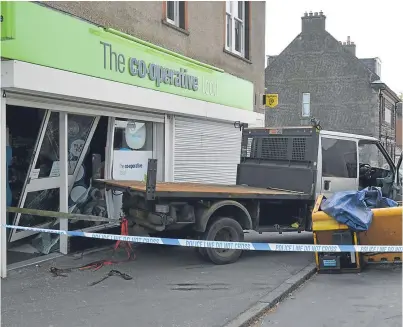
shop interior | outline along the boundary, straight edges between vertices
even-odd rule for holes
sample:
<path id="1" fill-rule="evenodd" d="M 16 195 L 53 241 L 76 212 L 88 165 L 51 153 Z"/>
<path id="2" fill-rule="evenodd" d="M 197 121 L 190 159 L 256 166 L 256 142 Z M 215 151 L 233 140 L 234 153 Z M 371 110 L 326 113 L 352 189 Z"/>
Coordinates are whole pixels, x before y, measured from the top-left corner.
<path id="1" fill-rule="evenodd" d="M 94 186 L 93 179 L 110 178 L 117 180 L 145 180 L 148 158 L 163 158 L 163 150 L 156 151 L 158 138 L 158 149 L 163 148 L 163 124 L 102 116 L 95 116 L 72 114 L 67 114 L 68 186 L 61 183 L 59 164 L 60 156 L 60 114 L 56 111 L 27 107 L 8 105 L 6 111 L 7 139 L 7 206 L 39 210 L 60 211 L 60 189 L 68 187 L 68 213 L 120 218 L 121 212 L 121 194 L 114 194 Z M 24 261 L 54 252 L 59 252 L 59 234 L 39 233 L 27 230 L 8 229 L 8 264 Z M 31 227 L 59 229 L 59 220 L 30 214 L 8 213 L 7 218 L 8 224 Z M 119 233 L 118 224 L 69 220 L 69 230 L 97 231 Z M 102 245 L 106 241 L 84 238 L 70 238 L 69 248 L 71 253 Z"/>
<path id="2" fill-rule="evenodd" d="M 59 197 L 60 187 L 66 187 L 60 184 L 58 165 L 59 155 L 59 113 L 54 111 L 16 106 L 7 106 L 7 162 L 8 166 L 7 201 L 8 206 L 42 210 L 59 211 Z M 69 213 L 81 213 L 106 217 L 108 213 L 104 190 L 100 190 L 92 186 L 92 178 L 103 178 L 107 137 L 108 117 L 100 117 L 68 114 L 68 138 L 69 160 L 68 164 L 69 178 Z M 28 231 L 8 230 L 8 263 L 18 262 L 59 250 L 58 241 L 60 237 L 56 234 L 43 233 L 37 234 Z M 6 220 L 10 224 L 32 227 L 38 227 L 58 229 L 59 225 L 57 219 L 25 214 L 15 214 L 9 213 Z M 69 220 L 69 230 L 83 229 L 93 227 L 97 223 Z M 71 249 L 78 248 L 84 244 L 75 244 L 75 238 L 70 245 Z"/>

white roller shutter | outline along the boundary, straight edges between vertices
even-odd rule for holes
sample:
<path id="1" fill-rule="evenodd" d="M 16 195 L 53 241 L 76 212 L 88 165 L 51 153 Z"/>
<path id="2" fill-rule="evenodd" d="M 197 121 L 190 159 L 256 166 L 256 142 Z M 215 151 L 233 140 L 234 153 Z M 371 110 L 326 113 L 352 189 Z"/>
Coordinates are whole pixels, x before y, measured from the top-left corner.
<path id="1" fill-rule="evenodd" d="M 233 124 L 229 123 L 221 123 L 209 121 L 175 117 L 174 166 L 174 181 L 179 182 L 194 182 L 224 184 L 236 184 L 236 179 L 237 165 L 240 161 L 241 133 L 239 129 L 234 128 Z"/>

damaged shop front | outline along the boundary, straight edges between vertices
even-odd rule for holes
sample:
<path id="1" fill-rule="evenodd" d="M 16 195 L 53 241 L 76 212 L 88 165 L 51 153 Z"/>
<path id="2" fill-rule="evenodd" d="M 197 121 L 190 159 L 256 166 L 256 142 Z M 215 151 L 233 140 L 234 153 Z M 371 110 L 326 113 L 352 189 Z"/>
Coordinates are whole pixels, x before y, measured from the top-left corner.
<path id="1" fill-rule="evenodd" d="M 232 126 L 234 121 L 241 121 L 256 126 L 263 124 L 264 116 L 253 112 L 253 84 L 230 75 L 217 68 L 190 59 L 116 31 L 95 26 L 39 4 L 27 2 L 2 2 L 1 59 L 0 166 L 2 186 L 0 190 L 0 209 L 1 223 L 29 227 L 91 231 L 107 230 L 116 226 L 121 215 L 121 195 L 97 188 L 92 181 L 102 178 L 120 180 L 145 180 L 148 160 L 153 158 L 158 160 L 158 181 L 181 181 L 235 183 L 236 168 L 240 155 L 240 132 Z M 16 265 L 27 260 L 38 260 L 52 253 L 68 253 L 82 246 L 81 242 L 91 243 L 90 239 L 69 239 L 65 236 L 26 230 L 6 229 L 1 229 L 1 276 L 6 277 L 6 265 Z M 7 213 L 7 207 L 55 211 L 109 218 L 107 222 L 82 221 L 52 218 L 20 213 Z M 35 17 L 35 27 L 30 22 L 30 17 Z"/>

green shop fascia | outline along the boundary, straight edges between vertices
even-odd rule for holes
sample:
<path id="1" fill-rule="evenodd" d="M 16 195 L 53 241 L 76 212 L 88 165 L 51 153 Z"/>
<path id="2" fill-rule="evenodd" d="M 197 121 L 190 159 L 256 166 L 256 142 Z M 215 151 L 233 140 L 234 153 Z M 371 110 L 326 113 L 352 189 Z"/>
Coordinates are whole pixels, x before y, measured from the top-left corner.
<path id="1" fill-rule="evenodd" d="M 1 57 L 48 67 L 159 91 L 245 110 L 253 111 L 253 84 L 249 82 L 226 73 L 221 69 L 202 63 L 120 32 L 109 28 L 99 27 L 36 3 L 28 2 L 1 2 Z"/>

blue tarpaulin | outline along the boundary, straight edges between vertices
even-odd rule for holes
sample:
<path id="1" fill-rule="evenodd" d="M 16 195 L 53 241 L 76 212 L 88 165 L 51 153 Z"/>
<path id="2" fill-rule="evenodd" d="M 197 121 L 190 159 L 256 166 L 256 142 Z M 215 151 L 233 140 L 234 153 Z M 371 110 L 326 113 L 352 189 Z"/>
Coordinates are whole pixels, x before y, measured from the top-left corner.
<path id="1" fill-rule="evenodd" d="M 334 194 L 329 198 L 322 202 L 321 209 L 327 214 L 335 219 L 339 223 L 347 225 L 352 231 L 366 231 L 371 224 L 373 216 L 371 209 L 376 208 L 394 207 L 398 206 L 397 202 L 382 196 L 381 188 L 375 187 L 368 187 L 359 191 L 348 191 L 338 192 Z"/>

